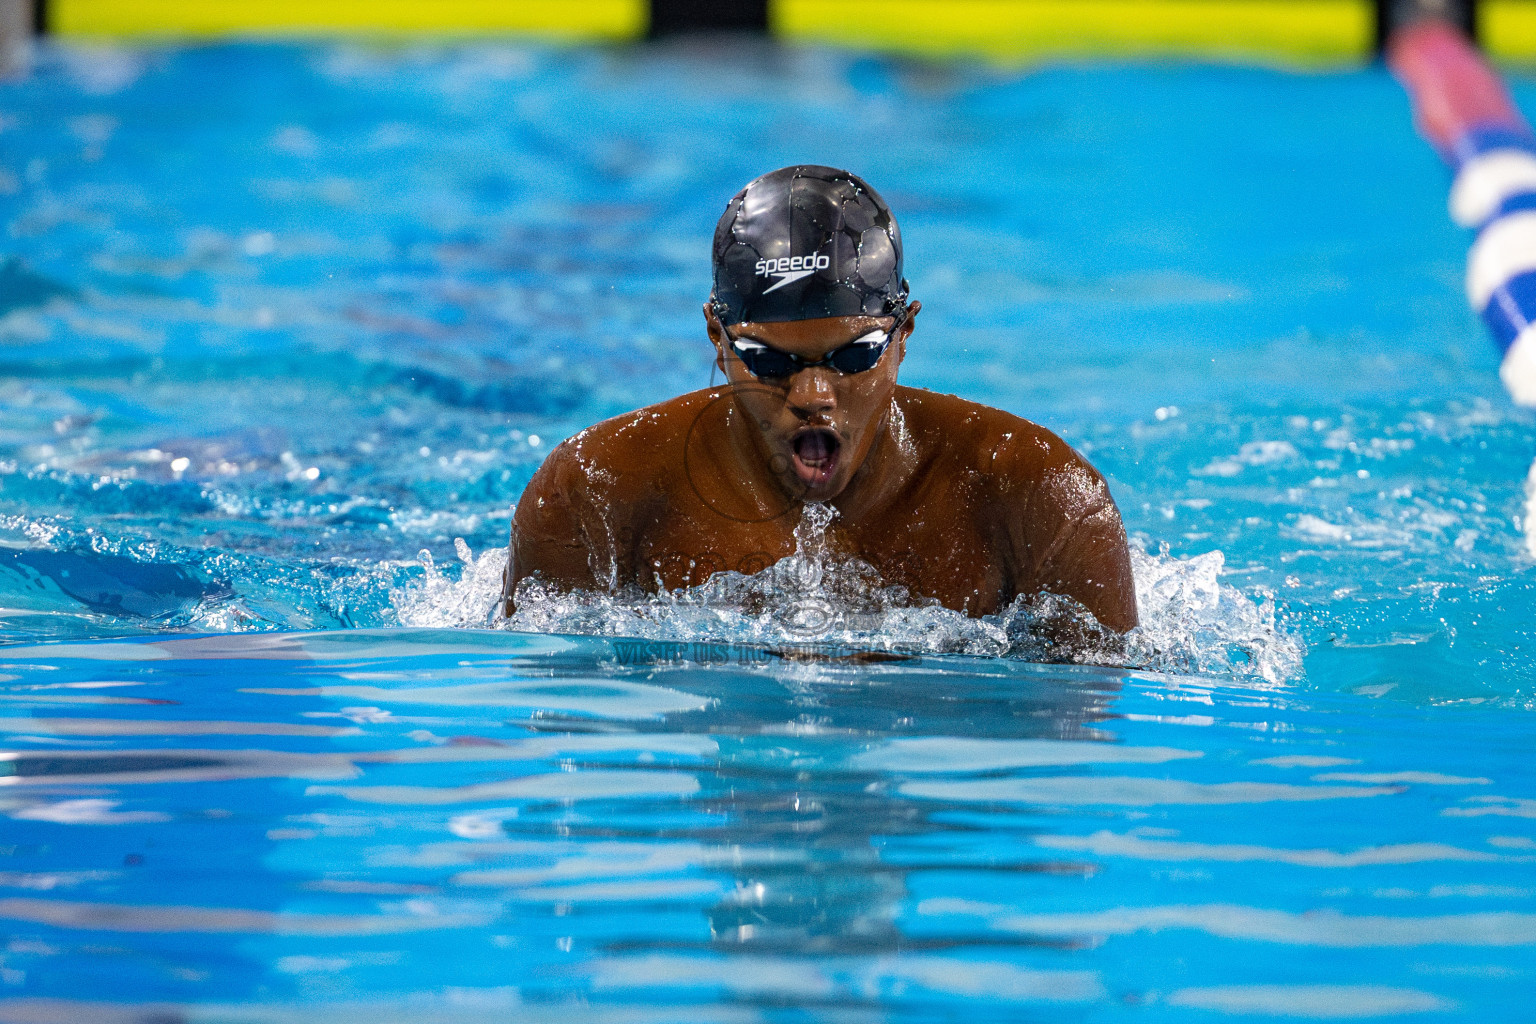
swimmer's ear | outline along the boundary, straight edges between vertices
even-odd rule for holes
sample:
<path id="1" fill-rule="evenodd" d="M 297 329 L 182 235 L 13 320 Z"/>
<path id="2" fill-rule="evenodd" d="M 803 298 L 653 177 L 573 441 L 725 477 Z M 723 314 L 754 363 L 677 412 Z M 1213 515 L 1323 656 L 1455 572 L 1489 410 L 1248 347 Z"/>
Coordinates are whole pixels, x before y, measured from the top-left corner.
<path id="1" fill-rule="evenodd" d="M 906 344 L 914 329 L 916 316 L 922 308 L 920 300 L 909 303 L 907 315 L 900 329 L 897 339 L 899 343 L 898 354 L 898 363 L 904 360 L 906 353 Z"/>
<path id="2" fill-rule="evenodd" d="M 708 335 L 716 350 L 715 365 L 722 373 L 726 372 L 724 353 L 724 345 L 725 339 L 723 329 L 711 302 L 702 304 Z"/>

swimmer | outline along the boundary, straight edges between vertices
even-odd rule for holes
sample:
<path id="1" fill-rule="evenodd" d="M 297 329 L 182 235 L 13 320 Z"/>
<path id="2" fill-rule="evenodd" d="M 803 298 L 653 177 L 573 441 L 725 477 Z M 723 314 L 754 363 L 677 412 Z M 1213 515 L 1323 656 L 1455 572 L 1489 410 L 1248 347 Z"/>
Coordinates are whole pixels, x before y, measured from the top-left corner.
<path id="1" fill-rule="evenodd" d="M 714 233 L 714 293 L 702 312 L 726 382 L 602 422 L 573 436 L 550 453 L 516 504 L 503 598 L 505 614 L 513 614 L 519 584 L 532 577 L 553 588 L 611 592 L 634 585 L 651 591 L 695 586 L 722 569 L 752 574 L 795 552 L 794 531 L 808 502 L 836 510 L 826 537 L 827 551 L 863 560 L 877 570 L 883 582 L 972 616 L 999 613 L 1017 597 L 1048 592 L 1076 599 L 1104 626 L 1123 633 L 1138 623 L 1132 575 L 1122 520 L 1102 477 L 1062 439 L 1028 420 L 956 397 L 899 385 L 896 380 L 922 305 L 908 297 L 899 229 L 887 203 L 858 176 L 828 167 L 795 165 L 753 180 L 731 200 Z"/>

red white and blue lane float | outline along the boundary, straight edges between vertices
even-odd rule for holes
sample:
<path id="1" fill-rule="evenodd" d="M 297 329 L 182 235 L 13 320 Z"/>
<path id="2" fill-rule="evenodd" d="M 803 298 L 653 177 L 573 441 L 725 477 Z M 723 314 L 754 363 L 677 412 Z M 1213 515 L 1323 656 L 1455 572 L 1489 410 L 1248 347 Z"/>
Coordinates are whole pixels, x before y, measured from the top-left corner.
<path id="1" fill-rule="evenodd" d="M 1468 256 L 1466 286 L 1469 303 L 1481 316 L 1502 351 L 1501 377 L 1514 402 L 1536 407 L 1536 135 L 1514 105 L 1501 79 L 1461 30 L 1439 17 L 1414 20 L 1391 35 L 1386 50 L 1387 61 L 1412 98 L 1418 126 L 1456 175 L 1450 193 L 1450 214 L 1457 223 L 1479 232 Z"/>
<path id="2" fill-rule="evenodd" d="M 1466 288 L 1469 303 L 1480 315 L 1502 352 L 1500 378 L 1515 403 L 1536 408 L 1536 133 L 1516 108 L 1502 80 L 1461 29 L 1440 17 L 1412 19 L 1389 35 L 1385 51 L 1388 64 L 1411 95 L 1418 127 L 1455 173 L 1448 206 L 1454 221 L 1478 232 L 1467 258 Z M 1525 481 L 1524 533 L 1526 553 L 1536 559 L 1536 465 L 1534 461 Z"/>

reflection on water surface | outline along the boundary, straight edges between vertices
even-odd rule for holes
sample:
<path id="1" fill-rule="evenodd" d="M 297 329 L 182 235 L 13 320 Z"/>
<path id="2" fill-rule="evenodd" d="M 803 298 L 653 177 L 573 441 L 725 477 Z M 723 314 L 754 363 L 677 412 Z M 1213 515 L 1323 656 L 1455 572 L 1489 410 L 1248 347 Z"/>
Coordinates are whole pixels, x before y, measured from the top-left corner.
<path id="1" fill-rule="evenodd" d="M 1527 953 L 1536 942 L 1536 839 L 1526 835 L 1536 792 L 1519 721 L 1476 709 L 1391 711 L 1363 730 L 1353 708 L 1372 698 L 1250 689 L 1214 680 L 954 657 L 870 663 L 766 656 L 761 649 L 716 645 L 705 662 L 678 661 L 674 649 L 590 638 L 436 631 L 199 638 L 9 648 L 1 695 L 156 694 L 157 703 L 46 707 L 7 719 L 0 808 L 7 817 L 0 913 L 7 939 L 0 1021 L 146 1021 L 435 1020 L 768 1020 L 795 1009 L 830 1020 L 1182 1018 L 1189 1010 L 1359 1018 L 1439 1011 L 1492 1020 L 1532 983 Z M 1433 764 L 1402 757 L 1400 735 L 1457 721 Z"/>

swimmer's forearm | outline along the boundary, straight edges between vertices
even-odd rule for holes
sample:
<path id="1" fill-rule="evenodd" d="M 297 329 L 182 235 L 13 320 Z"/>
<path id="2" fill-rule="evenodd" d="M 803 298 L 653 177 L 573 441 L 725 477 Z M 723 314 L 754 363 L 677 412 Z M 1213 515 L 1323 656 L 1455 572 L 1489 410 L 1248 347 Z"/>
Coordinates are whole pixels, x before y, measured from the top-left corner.
<path id="1" fill-rule="evenodd" d="M 1078 501 L 1075 508 L 1064 509 L 1047 495 L 1016 522 L 1015 548 L 1021 555 L 1022 578 L 1018 581 L 1017 593 L 1051 593 L 1072 598 L 1084 607 L 1104 626 L 1122 633 L 1137 626 L 1138 619 L 1128 543 L 1118 510 L 1104 488 L 1091 505 Z M 1041 523 L 1055 520 L 1056 530 L 1042 537 Z"/>
<path id="2" fill-rule="evenodd" d="M 536 578 L 543 583 L 561 590 L 600 589 L 593 572 L 587 548 L 575 540 L 568 538 L 535 538 L 515 533 L 510 545 L 508 565 L 504 578 L 503 599 L 505 613 L 510 615 L 514 608 L 513 600 L 518 587 L 525 579 Z"/>
<path id="3" fill-rule="evenodd" d="M 1041 589 L 1070 596 L 1085 606 L 1103 626 L 1125 633 L 1139 623 L 1128 543 L 1118 511 L 1112 504 L 1077 524 L 1064 544 L 1057 549 L 1041 582 Z"/>

